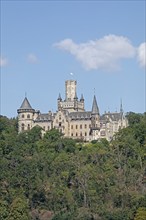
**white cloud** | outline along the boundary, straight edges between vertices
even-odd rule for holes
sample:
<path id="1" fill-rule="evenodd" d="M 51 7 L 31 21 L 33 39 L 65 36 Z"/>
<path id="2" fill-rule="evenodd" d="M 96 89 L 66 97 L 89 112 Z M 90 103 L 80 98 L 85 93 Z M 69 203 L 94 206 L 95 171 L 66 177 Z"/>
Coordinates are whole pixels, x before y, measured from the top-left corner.
<path id="1" fill-rule="evenodd" d="M 146 67 L 146 43 L 145 42 L 141 44 L 140 45 L 138 48 L 137 53 L 137 57 L 141 67 Z"/>
<path id="2" fill-rule="evenodd" d="M 132 45 L 128 38 L 121 36 L 111 35 L 107 35 L 100 39 L 94 40 L 96 41 L 91 41 L 84 43 L 77 44 L 75 43 L 70 39 L 66 39 L 55 44 L 54 45 L 58 48 L 66 51 L 75 56 L 78 61 L 82 63 L 83 67 L 88 70 L 95 69 L 106 69 L 110 70 L 117 69 L 119 66 L 119 62 L 121 59 L 134 57 L 136 53 L 136 49 Z"/>
<path id="3" fill-rule="evenodd" d="M 34 64 L 38 62 L 38 59 L 36 55 L 32 53 L 28 54 L 28 57 L 27 58 L 29 63 Z"/>
<path id="4" fill-rule="evenodd" d="M 8 65 L 8 60 L 6 58 L 0 57 L 0 67 L 3 67 Z"/>

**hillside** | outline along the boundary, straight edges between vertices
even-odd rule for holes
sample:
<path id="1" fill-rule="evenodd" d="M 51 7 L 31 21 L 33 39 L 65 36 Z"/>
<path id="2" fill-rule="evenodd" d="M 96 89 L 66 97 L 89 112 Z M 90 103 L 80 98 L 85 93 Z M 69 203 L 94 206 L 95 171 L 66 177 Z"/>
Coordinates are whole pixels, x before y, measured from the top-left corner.
<path id="1" fill-rule="evenodd" d="M 129 113 L 127 116 L 129 121 L 129 127 L 123 129 L 115 135 L 114 139 L 110 142 L 104 139 L 100 141 L 93 141 L 90 143 L 83 143 L 78 140 L 74 140 L 67 138 L 63 138 L 61 133 L 54 129 L 47 132 L 42 139 L 41 134 L 41 129 L 35 126 L 31 131 L 18 134 L 17 129 L 17 119 L 9 119 L 0 115 L 0 188 L 0 219 L 3 220 L 62 220 L 142 220 L 146 219 L 146 114 Z"/>

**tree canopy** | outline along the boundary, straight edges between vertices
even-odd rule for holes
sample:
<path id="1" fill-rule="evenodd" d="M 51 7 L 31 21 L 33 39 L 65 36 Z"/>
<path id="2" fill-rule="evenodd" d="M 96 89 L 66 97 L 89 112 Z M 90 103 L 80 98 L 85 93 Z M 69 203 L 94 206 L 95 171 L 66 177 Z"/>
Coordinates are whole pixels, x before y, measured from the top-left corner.
<path id="1" fill-rule="evenodd" d="M 86 143 L 64 137 L 58 130 L 52 129 L 42 136 L 40 127 L 35 127 L 31 130 L 17 134 L 17 118 L 9 119 L 3 116 L 0 116 L 0 177 L 0 219 L 5 220 L 21 219 L 24 220 L 47 220 L 49 219 L 56 220 L 146 220 L 146 114 L 138 114 L 130 112 L 127 116 L 129 122 L 129 126 L 115 134 L 114 139 L 110 142 L 104 139 L 98 141 L 86 142 Z"/>

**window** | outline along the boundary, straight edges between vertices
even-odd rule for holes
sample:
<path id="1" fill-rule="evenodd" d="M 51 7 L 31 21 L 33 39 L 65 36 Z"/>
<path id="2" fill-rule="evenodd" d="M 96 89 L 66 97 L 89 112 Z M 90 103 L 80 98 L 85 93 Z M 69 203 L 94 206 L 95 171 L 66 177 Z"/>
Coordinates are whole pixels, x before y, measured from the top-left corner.
<path id="1" fill-rule="evenodd" d="M 27 129 L 30 130 L 30 124 L 28 124 Z"/>
<path id="2" fill-rule="evenodd" d="M 89 128 L 91 128 L 91 124 L 89 124 Z"/>
<path id="3" fill-rule="evenodd" d="M 61 122 L 59 122 L 59 126 L 61 127 Z"/>
<path id="4" fill-rule="evenodd" d="M 82 129 L 82 123 L 80 126 L 80 129 Z"/>
<path id="5" fill-rule="evenodd" d="M 24 118 L 24 114 L 22 114 L 22 118 Z"/>
<path id="6" fill-rule="evenodd" d="M 71 129 L 73 129 L 73 125 L 71 125 Z"/>
<path id="7" fill-rule="evenodd" d="M 50 130 L 50 126 L 48 126 L 48 130 Z"/>
<path id="8" fill-rule="evenodd" d="M 82 132 L 80 132 L 80 136 L 82 137 Z"/>
<path id="9" fill-rule="evenodd" d="M 87 124 L 85 124 L 84 128 L 85 126 L 85 130 L 87 128 Z"/>
<path id="10" fill-rule="evenodd" d="M 85 136 L 87 136 L 87 133 L 85 131 Z"/>
<path id="11" fill-rule="evenodd" d="M 24 130 L 24 124 L 22 122 L 21 128 L 23 132 Z"/>
<path id="12" fill-rule="evenodd" d="M 61 120 L 61 115 L 59 115 L 59 120 Z"/>
<path id="13" fill-rule="evenodd" d="M 28 120 L 30 118 L 30 114 L 28 114 L 27 116 Z"/>
<path id="14" fill-rule="evenodd" d="M 73 133 L 70 135 L 73 136 Z"/>
<path id="15" fill-rule="evenodd" d="M 76 133 L 76 136 L 78 136 L 78 133 Z"/>
<path id="16" fill-rule="evenodd" d="M 78 125 L 76 125 L 76 129 L 78 129 Z"/>

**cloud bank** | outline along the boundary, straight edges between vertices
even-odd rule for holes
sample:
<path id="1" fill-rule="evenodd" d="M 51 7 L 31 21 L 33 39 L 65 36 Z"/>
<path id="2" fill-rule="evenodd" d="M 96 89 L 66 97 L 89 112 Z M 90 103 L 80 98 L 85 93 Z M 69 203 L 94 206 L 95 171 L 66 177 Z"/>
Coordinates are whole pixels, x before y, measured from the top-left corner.
<path id="1" fill-rule="evenodd" d="M 0 57 L 0 67 L 3 67 L 8 65 L 8 60 L 6 58 Z"/>
<path id="2" fill-rule="evenodd" d="M 77 44 L 71 39 L 66 39 L 54 44 L 57 48 L 64 50 L 68 52 L 74 56 L 82 65 L 86 70 L 96 69 L 113 70 L 118 69 L 120 60 L 125 59 L 137 57 L 141 66 L 144 67 L 145 65 L 145 60 L 144 56 L 145 50 L 145 43 L 141 44 L 139 48 L 138 49 L 133 46 L 128 38 L 121 36 L 112 35 L 108 35 L 94 41 L 91 41 L 84 43 Z"/>

